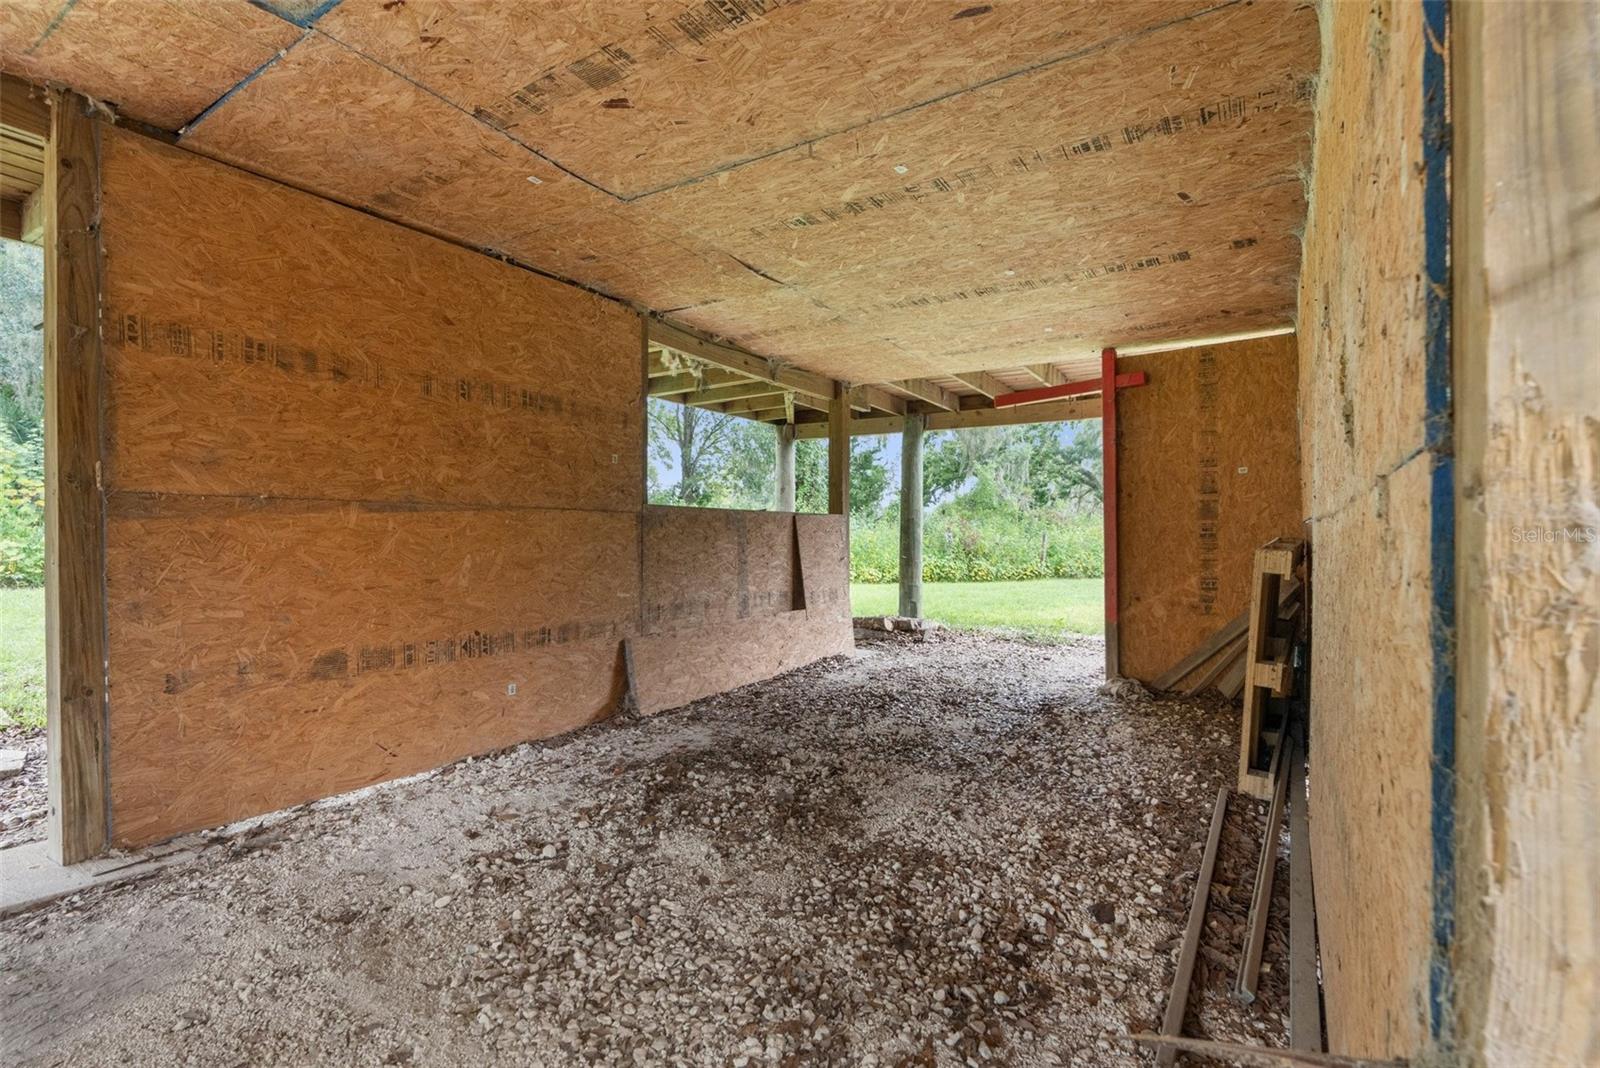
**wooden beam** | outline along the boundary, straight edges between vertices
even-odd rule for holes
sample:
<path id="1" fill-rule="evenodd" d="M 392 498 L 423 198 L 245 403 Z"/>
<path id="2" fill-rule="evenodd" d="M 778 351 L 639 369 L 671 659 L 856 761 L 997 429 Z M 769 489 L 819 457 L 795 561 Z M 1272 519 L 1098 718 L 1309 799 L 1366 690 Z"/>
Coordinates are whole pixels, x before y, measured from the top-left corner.
<path id="1" fill-rule="evenodd" d="M 830 514 L 848 516 L 850 507 L 849 492 L 851 437 L 849 430 L 850 408 L 844 383 L 835 383 L 835 393 L 829 414 L 828 479 L 828 510 Z"/>
<path id="2" fill-rule="evenodd" d="M 990 400 L 1011 392 L 1012 388 L 1006 385 L 992 374 L 985 371 L 962 374 L 951 375 Z"/>
<path id="3" fill-rule="evenodd" d="M 717 405 L 753 398 L 765 398 L 785 393 L 783 387 L 766 382 L 745 382 L 745 383 L 726 385 L 699 390 L 682 395 L 679 399 L 682 403 L 698 406 Z"/>
<path id="4" fill-rule="evenodd" d="M 898 614 L 903 617 L 922 618 L 923 516 L 923 432 L 925 417 L 918 415 L 906 416 L 902 433 L 901 489 L 899 537 Z"/>
<path id="5" fill-rule="evenodd" d="M 851 390 L 852 407 L 861 411 L 874 410 L 893 415 L 903 416 L 907 414 L 908 405 L 906 400 L 884 389 L 873 386 L 858 386 Z"/>
<path id="6" fill-rule="evenodd" d="M 729 414 L 744 414 L 761 411 L 775 410 L 781 412 L 787 410 L 784 401 L 785 394 L 779 389 L 772 393 L 765 393 L 743 398 L 737 398 L 714 406 L 716 410 Z M 768 385 L 766 389 L 775 389 Z"/>
<path id="7" fill-rule="evenodd" d="M 1064 374 L 1052 364 L 1034 364 L 1024 366 L 1022 369 L 1042 385 L 1048 387 L 1060 385 L 1066 381 Z"/>
<path id="8" fill-rule="evenodd" d="M 15 240 L 21 240 L 23 223 L 23 201 L 13 198 L 0 199 L 0 238 Z"/>
<path id="9" fill-rule="evenodd" d="M 46 170 L 46 203 L 53 206 L 45 248 L 46 335 L 45 364 L 47 731 L 50 853 L 62 864 L 74 864 L 102 853 L 108 843 L 106 778 L 106 631 L 104 503 L 99 477 L 102 452 L 103 362 L 100 340 L 100 245 L 98 224 L 99 170 L 98 130 L 84 97 L 57 91 L 51 94 L 53 104 Z"/>
<path id="10" fill-rule="evenodd" d="M 896 390 L 924 403 L 951 412 L 960 410 L 960 403 L 957 397 L 927 379 L 909 379 L 885 383 L 888 388 Z"/>
<path id="11" fill-rule="evenodd" d="M 718 366 L 824 400 L 831 400 L 834 391 L 832 379 L 794 368 L 786 367 L 725 343 L 717 342 L 691 331 L 653 317 L 649 322 L 650 339 L 663 346 Z"/>
<path id="12" fill-rule="evenodd" d="M 925 430 L 938 431 L 1099 418 L 1101 411 L 1098 401 L 1073 399 L 1050 403 L 1000 409 L 990 408 L 957 412 L 935 412 L 925 415 Z M 903 416 L 860 417 L 851 420 L 849 431 L 853 436 L 901 433 L 905 420 Z M 821 439 L 829 436 L 828 423 L 811 417 L 797 422 L 797 435 L 802 439 Z"/>
<path id="13" fill-rule="evenodd" d="M 9 74 L 0 73 L 0 124 L 9 127 L 36 138 L 47 139 L 51 132 L 50 98 L 46 91 L 26 81 Z"/>
<path id="14" fill-rule="evenodd" d="M 1099 378 L 1063 383 L 1057 385 L 1015 392 L 1002 396 L 994 401 L 995 406 L 1000 407 L 1026 404 L 1072 396 L 1103 392 L 1106 378 Z M 1146 384 L 1148 378 L 1144 372 L 1114 375 L 1114 384 L 1117 389 L 1133 388 Z"/>

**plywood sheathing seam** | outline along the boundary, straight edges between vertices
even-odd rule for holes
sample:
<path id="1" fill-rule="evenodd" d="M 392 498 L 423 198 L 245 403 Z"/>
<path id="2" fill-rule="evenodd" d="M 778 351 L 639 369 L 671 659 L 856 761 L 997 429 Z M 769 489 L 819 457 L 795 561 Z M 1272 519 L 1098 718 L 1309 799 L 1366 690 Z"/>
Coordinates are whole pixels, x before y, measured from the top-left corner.
<path id="1" fill-rule="evenodd" d="M 1305 6 L 1088 4 L 1063 21 L 1055 10 L 1017 4 L 954 20 L 941 8 L 879 11 L 882 32 L 863 37 L 819 5 L 738 8 L 749 15 L 671 55 L 650 43 L 683 31 L 680 8 L 603 13 L 573 4 L 540 13 L 570 31 L 556 37 L 487 5 L 340 5 L 323 16 L 296 47 L 236 90 L 183 139 L 189 147 L 652 308 L 673 308 L 685 323 L 833 377 L 874 382 L 1053 361 L 1120 343 L 1281 325 L 1291 304 L 1297 252 L 1292 236 L 1303 213 L 1296 177 L 1305 148 L 1316 47 L 1314 16 Z M 612 178 L 654 168 L 670 187 L 642 198 L 643 185 L 608 196 Z M 730 138 L 764 143 L 771 147 L 746 163 L 720 154 Z M 643 33 L 646 45 L 622 55 L 609 47 Z M 519 117 L 506 121 L 499 104 L 520 93 Z M 557 93 L 538 72 L 556 70 Z M 716 177 L 683 183 L 710 166 Z"/>
<path id="2" fill-rule="evenodd" d="M 300 38 L 299 30 L 248 3 L 158 4 L 137 0 L 11 0 L 0 6 L 0 68 L 33 81 L 60 81 L 128 116 L 166 130 L 174 130 L 197 115 L 261 65 Z"/>

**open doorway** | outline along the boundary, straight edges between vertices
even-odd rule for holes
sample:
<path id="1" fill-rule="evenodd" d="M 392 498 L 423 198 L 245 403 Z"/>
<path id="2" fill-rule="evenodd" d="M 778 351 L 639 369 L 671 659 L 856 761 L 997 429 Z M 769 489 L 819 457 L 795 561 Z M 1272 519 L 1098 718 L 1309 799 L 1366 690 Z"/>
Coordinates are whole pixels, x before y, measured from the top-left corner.
<path id="1" fill-rule="evenodd" d="M 0 150 L 0 849 L 45 838 L 47 825 L 45 549 L 44 326 L 45 319 L 42 188 L 45 147 L 43 123 L 24 123 L 8 90 Z"/>
<path id="2" fill-rule="evenodd" d="M 951 627 L 1019 633 L 1045 640 L 1105 632 L 1101 435 L 1097 419 L 926 432 L 923 444 L 923 613 L 926 618 Z M 852 613 L 859 617 L 889 616 L 896 613 L 900 559 L 901 435 L 857 439 L 852 451 Z"/>

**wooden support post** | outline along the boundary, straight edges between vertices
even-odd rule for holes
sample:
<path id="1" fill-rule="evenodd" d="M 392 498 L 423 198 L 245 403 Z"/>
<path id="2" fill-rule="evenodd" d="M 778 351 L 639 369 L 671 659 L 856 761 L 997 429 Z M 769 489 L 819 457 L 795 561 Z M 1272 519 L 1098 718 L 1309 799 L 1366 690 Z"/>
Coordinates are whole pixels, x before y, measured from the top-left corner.
<path id="1" fill-rule="evenodd" d="M 923 509 L 923 416 L 907 415 L 902 436 L 899 565 L 899 593 L 898 614 L 903 617 L 920 618 L 922 613 Z"/>
<path id="2" fill-rule="evenodd" d="M 776 443 L 776 510 L 782 512 L 794 512 L 796 507 L 796 441 L 795 428 L 792 422 L 777 426 Z"/>
<path id="3" fill-rule="evenodd" d="M 104 501 L 99 478 L 102 437 L 102 355 L 100 339 L 99 131 L 82 96 L 53 91 L 51 128 L 45 167 L 47 217 L 45 245 L 45 455 L 47 728 L 50 853 L 62 864 L 78 863 L 105 851 L 108 839 L 106 791 L 106 612 L 104 578 Z"/>
<path id="4" fill-rule="evenodd" d="M 1108 347 L 1102 350 L 1101 381 L 1102 385 L 1103 491 L 1104 572 L 1106 676 L 1113 679 L 1120 674 L 1118 630 L 1118 567 L 1117 480 L 1116 349 Z"/>
<path id="5" fill-rule="evenodd" d="M 834 382 L 834 392 L 829 411 L 828 494 L 828 510 L 830 514 L 848 516 L 850 508 L 849 495 L 851 438 L 849 425 L 851 416 L 849 392 L 844 383 Z"/>

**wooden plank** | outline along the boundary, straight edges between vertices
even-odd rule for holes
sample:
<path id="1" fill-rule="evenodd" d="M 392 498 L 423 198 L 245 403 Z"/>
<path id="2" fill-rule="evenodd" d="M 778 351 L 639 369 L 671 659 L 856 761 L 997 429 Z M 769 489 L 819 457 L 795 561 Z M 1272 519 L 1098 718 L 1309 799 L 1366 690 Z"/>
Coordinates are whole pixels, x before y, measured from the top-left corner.
<path id="1" fill-rule="evenodd" d="M 1320 1052 L 1323 1048 L 1321 996 L 1318 974 L 1309 814 L 1305 775 L 1305 754 L 1303 745 L 1297 737 L 1291 753 L 1288 799 L 1290 835 L 1290 941 L 1289 949 L 1290 1011 L 1290 1046 L 1297 1050 Z"/>
<path id="2" fill-rule="evenodd" d="M 1097 378 L 1063 383 L 1055 386 L 1012 392 L 996 399 L 995 406 L 1000 407 L 1037 403 L 1066 397 L 1099 393 L 1104 390 L 1105 376 Z M 1116 389 L 1133 388 L 1147 384 L 1147 376 L 1143 371 L 1116 375 L 1114 382 Z"/>
<path id="3" fill-rule="evenodd" d="M 766 619 L 753 626 L 745 622 L 715 624 L 663 634 L 641 635 L 632 642 L 639 693 L 639 712 L 649 715 L 676 708 L 693 701 L 781 674 L 825 657 L 847 653 L 853 646 L 853 631 L 849 618 L 821 619 L 802 609 Z"/>
<path id="4" fill-rule="evenodd" d="M 46 335 L 45 367 L 47 722 L 49 817 L 48 837 L 52 854 L 63 864 L 77 863 L 103 852 L 109 836 L 106 792 L 107 722 L 105 543 L 104 498 L 100 478 L 104 434 L 103 357 L 100 340 L 101 254 L 99 223 L 100 171 L 99 124 L 92 120 L 87 102 L 75 94 L 54 92 L 46 199 L 54 206 L 45 247 Z"/>
<path id="5" fill-rule="evenodd" d="M 1184 692 L 1188 695 L 1194 695 L 1203 692 L 1210 687 L 1228 670 L 1236 663 L 1242 661 L 1246 637 L 1241 633 L 1223 649 L 1222 655 L 1218 656 L 1212 666 L 1202 673 Z"/>
<path id="6" fill-rule="evenodd" d="M 1205 848 L 1202 857 L 1171 989 L 1162 1022 L 1161 1033 L 1168 1036 L 1178 1036 L 1182 1031 L 1188 997 L 1215 866 L 1220 838 L 1226 814 L 1229 792 L 1225 785 L 1218 790 Z M 1160 1050 L 1156 1062 L 1161 1065 L 1172 1065 L 1175 1059 L 1176 1049 L 1168 1044 Z"/>
<path id="7" fill-rule="evenodd" d="M 13 197 L 0 198 L 0 237 L 12 240 L 21 240 L 23 221 L 23 201 Z"/>
<path id="8" fill-rule="evenodd" d="M 1186 676 L 1198 668 L 1224 647 L 1246 632 L 1248 621 L 1248 613 L 1244 611 L 1222 626 L 1201 645 L 1153 681 L 1150 686 L 1157 691 L 1170 690 Z"/>
<path id="9" fill-rule="evenodd" d="M 19 239 L 27 243 L 42 245 L 46 226 L 46 209 L 48 202 L 42 187 L 29 196 L 23 204 Z"/>
<path id="10" fill-rule="evenodd" d="M 1290 746 L 1281 741 L 1275 747 L 1275 755 L 1270 776 L 1274 784 L 1272 799 L 1269 805 L 1246 927 L 1247 939 L 1243 948 L 1236 986 L 1236 997 L 1247 1005 L 1255 1001 L 1268 914 L 1270 909 L 1279 845 L 1279 831 L 1290 777 L 1282 754 Z"/>
<path id="11" fill-rule="evenodd" d="M 44 89 L 12 74 L 0 72 L 0 125 L 12 128 L 36 139 L 43 140 L 49 137 L 51 130 L 50 97 Z"/>
<path id="12" fill-rule="evenodd" d="M 692 391 L 677 398 L 680 403 L 697 406 L 715 405 L 752 398 L 766 398 L 784 393 L 784 387 L 766 382 L 748 382 L 750 383 L 720 386 Z"/>
<path id="13" fill-rule="evenodd" d="M 985 409 L 956 412 L 932 412 L 925 415 L 927 431 L 938 431 L 1099 418 L 1101 405 L 1093 401 L 1069 400 L 1051 404 L 1045 404 L 1006 409 Z M 858 417 L 850 420 L 849 431 L 854 436 L 900 433 L 905 419 L 898 417 Z M 828 437 L 828 424 L 823 420 L 807 419 L 797 423 L 797 435 L 802 439 L 819 439 Z"/>
<path id="14" fill-rule="evenodd" d="M 1408 1068 L 1408 1062 L 1401 1060 L 1384 1060 L 1326 1054 L 1313 1054 L 1295 1050 L 1285 1050 L 1235 1043 L 1140 1033 L 1130 1036 L 1134 1042 L 1160 1047 L 1163 1051 L 1191 1053 L 1212 1060 L 1259 1065 L 1269 1068 Z"/>
<path id="15" fill-rule="evenodd" d="M 857 386 L 852 391 L 852 406 L 858 410 L 873 410 L 903 417 L 908 411 L 908 406 L 904 398 L 899 397 L 884 389 L 872 386 Z"/>
<path id="16" fill-rule="evenodd" d="M 850 409 L 845 388 L 842 383 L 835 383 L 833 402 L 829 413 L 828 478 L 828 512 L 834 515 L 848 515 L 850 507 L 850 436 L 849 431 Z"/>

